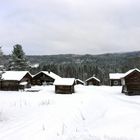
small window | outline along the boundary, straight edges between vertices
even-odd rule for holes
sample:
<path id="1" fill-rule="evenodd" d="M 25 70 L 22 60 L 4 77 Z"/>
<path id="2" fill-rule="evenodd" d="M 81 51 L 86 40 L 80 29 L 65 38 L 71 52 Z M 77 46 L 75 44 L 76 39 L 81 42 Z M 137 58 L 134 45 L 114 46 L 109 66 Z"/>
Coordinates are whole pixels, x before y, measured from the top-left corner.
<path id="1" fill-rule="evenodd" d="M 113 83 L 115 86 L 119 85 L 119 82 L 118 81 L 114 81 Z"/>

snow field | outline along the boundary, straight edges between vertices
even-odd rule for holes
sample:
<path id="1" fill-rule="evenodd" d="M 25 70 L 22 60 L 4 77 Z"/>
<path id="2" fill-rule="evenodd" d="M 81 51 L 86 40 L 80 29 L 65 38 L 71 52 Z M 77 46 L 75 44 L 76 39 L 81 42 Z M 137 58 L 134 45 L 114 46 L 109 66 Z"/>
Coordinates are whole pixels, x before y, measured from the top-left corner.
<path id="1" fill-rule="evenodd" d="M 121 93 L 121 87 L 97 86 L 81 86 L 79 85 L 75 87 L 76 94 L 67 95 L 55 94 L 54 91 L 54 86 L 38 86 L 31 88 L 34 90 L 41 90 L 38 92 L 8 92 L 0 91 L 0 140 L 40 140 L 139 140 L 140 138 L 140 96 L 126 96 Z"/>

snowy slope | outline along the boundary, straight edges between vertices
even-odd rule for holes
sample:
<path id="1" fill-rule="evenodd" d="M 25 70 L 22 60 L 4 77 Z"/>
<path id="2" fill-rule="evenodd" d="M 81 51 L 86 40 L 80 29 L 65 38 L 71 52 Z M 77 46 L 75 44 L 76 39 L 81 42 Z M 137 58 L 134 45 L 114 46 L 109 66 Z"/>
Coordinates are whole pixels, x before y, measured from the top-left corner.
<path id="1" fill-rule="evenodd" d="M 140 114 L 140 96 L 126 96 L 121 93 L 121 87 L 93 86 L 82 86 L 80 85 L 75 87 L 76 89 L 76 93 L 71 95 L 60 95 L 54 93 L 54 86 L 50 86 L 34 87 L 35 91 L 37 89 L 41 90 L 38 92 L 6 92 L 0 91 L 0 140 L 65 140 L 140 140 L 140 120 L 139 122 Z"/>

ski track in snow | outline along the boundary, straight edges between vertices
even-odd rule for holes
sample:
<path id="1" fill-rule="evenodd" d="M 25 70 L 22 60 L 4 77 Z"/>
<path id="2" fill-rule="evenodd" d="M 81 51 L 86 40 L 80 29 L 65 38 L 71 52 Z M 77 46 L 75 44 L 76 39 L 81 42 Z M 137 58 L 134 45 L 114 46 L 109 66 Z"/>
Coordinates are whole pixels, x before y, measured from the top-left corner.
<path id="1" fill-rule="evenodd" d="M 140 140 L 140 124 L 139 120 L 140 116 L 140 96 L 126 96 L 121 93 L 121 87 L 116 87 L 102 86 L 98 87 L 94 86 L 75 86 L 76 93 L 71 95 L 66 95 L 54 94 L 54 86 L 44 86 L 40 87 L 33 87 L 38 88 L 41 92 L 4 92 L 0 91 L 0 140 L 52 140 Z"/>

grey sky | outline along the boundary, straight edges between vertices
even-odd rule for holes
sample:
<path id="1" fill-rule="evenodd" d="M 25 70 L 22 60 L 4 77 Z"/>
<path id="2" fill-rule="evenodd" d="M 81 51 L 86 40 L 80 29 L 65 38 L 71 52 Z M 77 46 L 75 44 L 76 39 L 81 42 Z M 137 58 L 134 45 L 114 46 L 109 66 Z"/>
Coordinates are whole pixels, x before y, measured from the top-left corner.
<path id="1" fill-rule="evenodd" d="M 0 45 L 4 47 L 2 47 L 3 51 L 7 54 L 11 52 L 13 45 L 17 44 L 21 44 L 26 54 L 59 54 L 66 53 L 85 54 L 89 53 L 90 54 L 131 51 L 140 50 L 139 43 L 140 45 L 140 1 L 138 0 L 29 0 L 20 1 L 18 0 L 5 0 L 0 3 L 0 29 Z"/>

